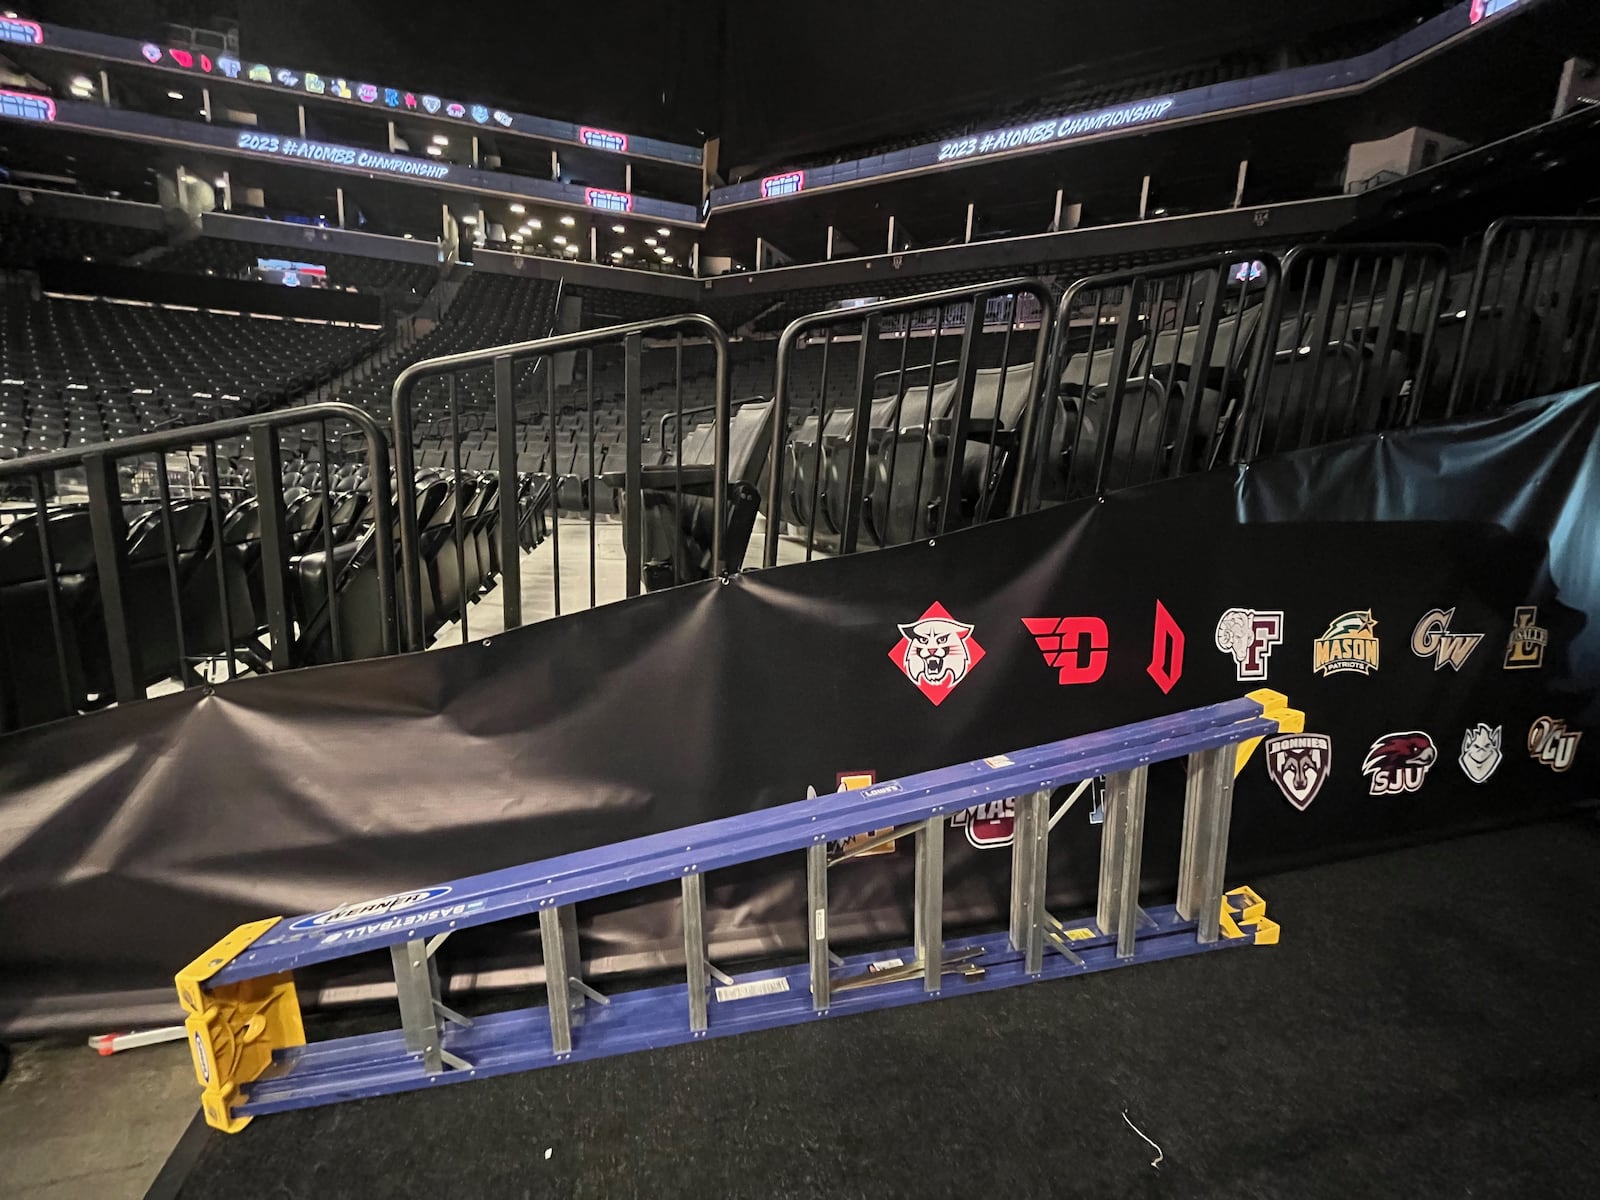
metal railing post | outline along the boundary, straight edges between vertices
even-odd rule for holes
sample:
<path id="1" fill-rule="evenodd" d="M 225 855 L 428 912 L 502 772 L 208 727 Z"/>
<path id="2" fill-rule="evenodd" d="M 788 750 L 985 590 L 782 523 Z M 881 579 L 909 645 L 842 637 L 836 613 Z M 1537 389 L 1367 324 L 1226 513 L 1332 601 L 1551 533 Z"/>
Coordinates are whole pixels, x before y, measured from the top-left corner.
<path id="1" fill-rule="evenodd" d="M 521 562 L 515 506 L 518 490 L 516 408 L 513 387 L 513 356 L 505 354 L 495 357 L 493 364 L 497 428 L 498 498 L 502 514 L 499 525 L 504 627 L 508 630 L 522 625 L 521 600 Z M 512 500 L 511 520 L 505 519 L 507 496 Z M 464 613 L 467 598 L 464 594 L 461 599 Z"/>

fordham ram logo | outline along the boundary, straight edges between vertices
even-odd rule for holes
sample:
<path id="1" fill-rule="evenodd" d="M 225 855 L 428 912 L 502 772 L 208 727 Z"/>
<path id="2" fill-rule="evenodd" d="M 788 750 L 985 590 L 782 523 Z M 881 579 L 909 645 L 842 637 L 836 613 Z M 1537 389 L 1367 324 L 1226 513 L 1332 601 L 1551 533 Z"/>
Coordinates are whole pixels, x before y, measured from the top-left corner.
<path id="1" fill-rule="evenodd" d="M 293 931 L 335 926 L 398 912 L 424 904 L 450 893 L 452 887 L 445 885 L 405 892 L 371 900 L 338 906 L 334 909 L 299 919 L 290 926 Z"/>

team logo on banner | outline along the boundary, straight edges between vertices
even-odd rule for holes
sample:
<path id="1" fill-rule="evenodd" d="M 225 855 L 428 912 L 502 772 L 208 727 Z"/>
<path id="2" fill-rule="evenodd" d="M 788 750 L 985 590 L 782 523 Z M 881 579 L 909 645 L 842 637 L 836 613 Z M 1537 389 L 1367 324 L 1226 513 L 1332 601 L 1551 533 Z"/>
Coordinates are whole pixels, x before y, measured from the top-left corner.
<path id="1" fill-rule="evenodd" d="M 1155 612 L 1151 660 L 1146 671 L 1164 694 L 1168 694 L 1182 677 L 1185 640 L 1184 632 L 1159 599 L 1155 602 Z"/>
<path id="2" fill-rule="evenodd" d="M 1541 715 L 1529 728 L 1527 743 L 1530 754 L 1535 760 L 1557 772 L 1565 772 L 1570 768 L 1575 758 L 1582 735 L 1582 731 L 1569 731 L 1564 720 Z"/>
<path id="3" fill-rule="evenodd" d="M 1011 845 L 1014 837 L 1014 797 L 974 806 L 951 816 L 950 824 L 963 830 L 970 844 L 979 849 L 992 849 Z"/>
<path id="4" fill-rule="evenodd" d="M 1106 623 L 1098 617 L 1079 616 L 1075 617 L 1022 618 L 1022 622 L 1033 638 L 1048 665 L 1058 670 L 1058 683 L 1062 686 L 1097 682 L 1104 674 L 1109 652 L 1109 635 Z"/>
<path id="5" fill-rule="evenodd" d="M 1543 658 L 1548 641 L 1548 631 L 1537 624 L 1537 605 L 1516 607 L 1504 660 L 1504 669 L 1534 669 L 1542 667 Z"/>
<path id="6" fill-rule="evenodd" d="M 1424 615 L 1415 627 L 1411 640 L 1411 650 L 1419 657 L 1433 659 L 1436 672 L 1448 665 L 1457 672 L 1484 636 L 1478 633 L 1460 634 L 1450 632 L 1450 623 L 1456 610 L 1452 608 L 1447 610 L 1434 609 Z"/>
<path id="7" fill-rule="evenodd" d="M 838 772 L 835 793 L 842 793 L 870 788 L 876 781 L 875 771 Z M 872 830 L 828 844 L 831 853 L 848 852 L 858 845 L 884 831 Z M 889 841 L 860 852 L 859 857 L 894 853 L 895 841 Z M 814 787 L 807 787 L 807 799 L 815 798 L 817 793 Z"/>
<path id="8" fill-rule="evenodd" d="M 917 621 L 899 626 L 901 637 L 889 654 L 890 658 L 912 683 L 936 706 L 942 703 L 984 657 L 985 651 L 973 636 L 973 626 L 956 620 L 938 603 L 933 603 Z"/>
<path id="9" fill-rule="evenodd" d="M 1300 811 L 1305 811 L 1316 797 L 1331 771 L 1331 739 L 1328 735 L 1309 733 L 1289 733 L 1272 736 L 1263 743 L 1268 775 L 1290 803 Z"/>
<path id="10" fill-rule="evenodd" d="M 1215 630 L 1215 641 L 1218 649 L 1231 654 L 1235 662 L 1237 681 L 1266 680 L 1268 672 L 1268 661 L 1273 647 L 1281 643 L 1284 613 L 1280 611 L 1259 611 L 1251 609 L 1231 608 L 1222 615 Z"/>
<path id="11" fill-rule="evenodd" d="M 1370 795 L 1382 795 L 1416 791 L 1421 788 L 1429 770 L 1437 760 L 1437 750 L 1431 737 L 1421 730 L 1386 734 L 1372 744 L 1361 769 L 1370 779 Z"/>
<path id="12" fill-rule="evenodd" d="M 1463 772 L 1475 783 L 1482 784 L 1493 774 L 1502 760 L 1502 726 L 1489 727 L 1486 723 L 1480 722 L 1465 732 L 1458 761 Z"/>
<path id="13" fill-rule="evenodd" d="M 1345 672 L 1369 674 L 1378 669 L 1380 645 L 1375 629 L 1376 622 L 1371 610 L 1353 610 L 1333 619 L 1326 633 L 1314 641 L 1313 671 L 1325 676 Z"/>

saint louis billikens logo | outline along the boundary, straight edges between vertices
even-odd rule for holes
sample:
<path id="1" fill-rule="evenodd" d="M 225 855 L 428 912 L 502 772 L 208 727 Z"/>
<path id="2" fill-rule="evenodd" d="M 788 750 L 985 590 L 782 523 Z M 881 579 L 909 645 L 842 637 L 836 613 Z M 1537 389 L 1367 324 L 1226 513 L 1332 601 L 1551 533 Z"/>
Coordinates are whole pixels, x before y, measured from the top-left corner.
<path id="1" fill-rule="evenodd" d="M 1259 611 L 1251 609 L 1230 608 L 1219 619 L 1215 632 L 1215 641 L 1218 649 L 1231 654 L 1235 662 L 1237 681 L 1266 680 L 1268 672 L 1268 661 L 1273 647 L 1282 643 L 1283 611 Z"/>
<path id="2" fill-rule="evenodd" d="M 1268 738 L 1263 745 L 1268 775 L 1290 803 L 1303 813 L 1316 797 L 1331 772 L 1331 738 L 1326 735 L 1310 733 L 1285 733 Z"/>
<path id="3" fill-rule="evenodd" d="M 1463 772 L 1475 783 L 1482 784 L 1493 774 L 1502 760 L 1502 738 L 1503 726 L 1489 727 L 1485 722 L 1480 722 L 1465 732 L 1458 761 Z"/>
<path id="4" fill-rule="evenodd" d="M 973 626 L 954 619 L 942 605 L 936 602 L 928 608 L 917 621 L 899 626 L 901 637 L 889 654 L 891 660 L 932 704 L 939 706 L 982 659 L 986 652 L 973 636 Z"/>

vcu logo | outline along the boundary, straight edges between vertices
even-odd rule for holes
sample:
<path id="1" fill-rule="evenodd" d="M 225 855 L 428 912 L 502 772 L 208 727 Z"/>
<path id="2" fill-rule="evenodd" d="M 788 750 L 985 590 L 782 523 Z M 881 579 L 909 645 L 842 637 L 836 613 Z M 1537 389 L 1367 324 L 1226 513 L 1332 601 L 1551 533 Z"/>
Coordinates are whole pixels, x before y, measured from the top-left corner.
<path id="1" fill-rule="evenodd" d="M 1537 606 L 1516 607 L 1504 660 L 1504 669 L 1535 669 L 1541 667 L 1546 646 L 1548 642 L 1548 631 L 1536 624 Z"/>
<path id="2" fill-rule="evenodd" d="M 1436 672 L 1448 665 L 1457 672 L 1484 636 L 1478 633 L 1462 634 L 1451 633 L 1449 628 L 1455 609 L 1442 610 L 1437 608 L 1425 614 L 1414 629 L 1411 641 L 1411 650 L 1419 657 L 1433 659 Z"/>
<path id="3" fill-rule="evenodd" d="M 1569 731 L 1564 720 L 1541 715 L 1530 727 L 1527 744 L 1533 759 L 1557 772 L 1564 772 L 1570 768 L 1575 758 L 1582 735 L 1582 731 Z"/>
<path id="4" fill-rule="evenodd" d="M 1314 640 L 1313 671 L 1325 675 L 1346 672 L 1369 674 L 1379 668 L 1380 641 L 1375 632 L 1376 621 L 1370 610 L 1353 610 L 1334 618 L 1324 635 Z"/>

